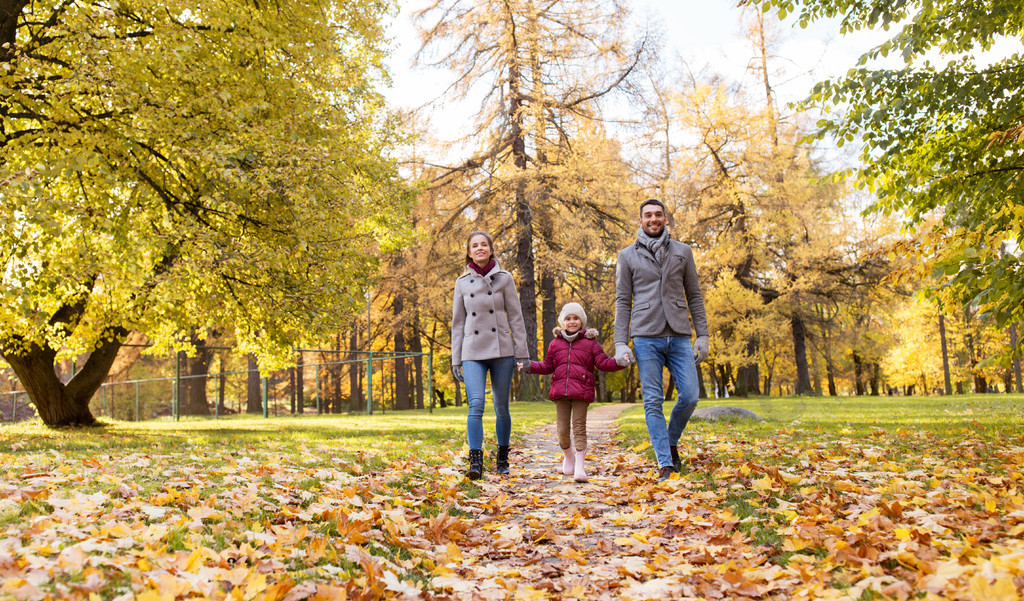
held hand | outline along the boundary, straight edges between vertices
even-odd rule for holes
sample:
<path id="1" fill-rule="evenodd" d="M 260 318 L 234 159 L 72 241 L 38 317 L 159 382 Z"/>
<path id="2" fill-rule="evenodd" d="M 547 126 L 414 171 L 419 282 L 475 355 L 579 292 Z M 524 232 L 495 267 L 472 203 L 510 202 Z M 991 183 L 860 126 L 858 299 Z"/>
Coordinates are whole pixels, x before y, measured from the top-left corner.
<path id="1" fill-rule="evenodd" d="M 464 383 L 463 369 L 461 365 L 452 365 L 452 373 L 454 378 L 457 382 Z"/>
<path id="2" fill-rule="evenodd" d="M 621 366 L 625 366 L 635 362 L 635 358 L 627 345 L 623 344 L 616 344 L 615 357 L 614 357 L 617 364 Z"/>
<path id="3" fill-rule="evenodd" d="M 523 360 L 517 360 L 516 363 L 518 372 L 530 373 L 531 366 L 529 361 Z"/>
<path id="4" fill-rule="evenodd" d="M 709 341 L 708 336 L 700 336 L 695 339 L 693 350 L 694 352 L 695 363 L 699 364 L 709 356 Z"/>

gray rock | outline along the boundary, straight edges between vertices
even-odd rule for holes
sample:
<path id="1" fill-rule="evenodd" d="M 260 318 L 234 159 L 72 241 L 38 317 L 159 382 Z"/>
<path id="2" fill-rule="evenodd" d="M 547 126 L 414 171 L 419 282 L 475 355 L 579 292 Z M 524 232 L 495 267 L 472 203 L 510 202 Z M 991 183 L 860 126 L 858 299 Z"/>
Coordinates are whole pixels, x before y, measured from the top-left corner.
<path id="1" fill-rule="evenodd" d="M 741 420 L 764 421 L 762 417 L 751 411 L 743 408 L 724 406 L 714 406 L 712 407 L 705 407 L 696 409 L 692 415 L 692 418 L 708 421 L 724 420 L 728 421 L 733 420 Z"/>

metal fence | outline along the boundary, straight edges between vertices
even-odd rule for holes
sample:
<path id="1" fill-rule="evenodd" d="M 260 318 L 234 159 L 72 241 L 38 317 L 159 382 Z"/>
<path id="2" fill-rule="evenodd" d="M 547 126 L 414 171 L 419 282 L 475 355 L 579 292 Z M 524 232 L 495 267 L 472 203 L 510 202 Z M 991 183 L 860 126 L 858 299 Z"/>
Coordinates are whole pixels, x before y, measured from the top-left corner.
<path id="1" fill-rule="evenodd" d="M 206 350 L 219 352 L 219 370 L 188 374 L 181 352 L 169 357 L 143 356 L 128 370 L 126 379 L 106 380 L 89 401 L 93 416 L 135 421 L 162 418 L 178 420 L 184 415 L 198 415 L 218 419 L 224 414 L 257 413 L 267 417 L 284 414 L 371 413 L 398 409 L 400 385 L 397 380 L 399 362 L 404 362 L 410 407 L 433 409 L 432 357 L 429 353 L 316 349 L 296 349 L 299 358 L 309 354 L 330 359 L 307 363 L 301 360 L 291 367 L 270 372 L 248 369 L 229 369 L 229 365 L 245 360 L 229 347 L 200 347 Z M 30 419 L 36 415 L 25 391 L 0 392 L 0 421 L 9 422 Z M 258 376 L 258 411 L 254 411 L 252 383 Z M 153 371 L 171 374 L 152 377 L 131 377 L 135 375 L 150 375 Z M 199 411 L 191 396 L 197 392 L 200 398 Z M 71 361 L 70 378 L 75 375 L 75 363 Z"/>

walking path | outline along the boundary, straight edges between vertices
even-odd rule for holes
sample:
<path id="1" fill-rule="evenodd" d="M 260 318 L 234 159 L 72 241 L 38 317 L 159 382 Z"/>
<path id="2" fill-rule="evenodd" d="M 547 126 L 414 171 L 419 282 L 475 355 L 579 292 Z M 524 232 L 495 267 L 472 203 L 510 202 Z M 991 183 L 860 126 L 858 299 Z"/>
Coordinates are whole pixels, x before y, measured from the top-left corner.
<path id="1" fill-rule="evenodd" d="M 687 492 L 688 481 L 674 478 L 658 484 L 653 462 L 639 453 L 620 449 L 613 440 L 616 418 L 628 405 L 593 405 L 588 417 L 587 470 L 591 481 L 579 484 L 561 473 L 561 455 L 553 423 L 537 429 L 511 455 L 512 473 L 504 478 L 495 474 L 490 456 L 485 463 L 485 478 L 477 482 L 483 494 L 462 506 L 476 518 L 457 545 L 460 556 L 439 557 L 439 563 L 451 567 L 451 574 L 433 579 L 434 587 L 448 589 L 457 599 L 653 599 L 702 594 L 684 583 L 685 573 L 676 573 L 674 567 L 704 560 L 705 546 L 711 536 L 723 536 L 722 528 L 708 521 L 699 525 L 676 519 L 695 508 Z"/>

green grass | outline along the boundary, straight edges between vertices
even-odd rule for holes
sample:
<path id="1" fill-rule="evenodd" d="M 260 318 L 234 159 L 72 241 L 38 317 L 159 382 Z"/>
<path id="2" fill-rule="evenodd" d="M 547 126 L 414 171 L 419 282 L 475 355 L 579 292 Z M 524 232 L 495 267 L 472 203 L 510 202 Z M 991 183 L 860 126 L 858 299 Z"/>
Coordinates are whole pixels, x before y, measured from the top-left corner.
<path id="1" fill-rule="evenodd" d="M 86 456 L 90 453 L 120 451 L 179 452 L 198 447 L 210 452 L 220 447 L 230 454 L 250 448 L 287 450 L 292 448 L 324 446 L 345 451 L 365 462 L 377 455 L 393 461 L 414 452 L 419 458 L 429 458 L 441 449 L 458 449 L 465 444 L 467 407 L 407 411 L 370 415 L 360 414 L 287 416 L 266 418 L 248 415 L 213 418 L 184 418 L 179 421 L 163 420 L 140 422 L 107 421 L 99 427 L 50 430 L 38 420 L 0 427 L 0 452 L 26 453 L 56 450 L 62 453 Z M 549 402 L 515 402 L 511 407 L 514 439 L 519 439 L 531 429 L 554 420 L 554 405 Z M 489 403 L 484 416 L 485 444 L 494 445 L 494 411 Z M 384 463 L 366 463 L 367 469 L 379 469 Z"/>
<path id="2" fill-rule="evenodd" d="M 784 435 L 834 441 L 838 438 L 879 438 L 896 434 L 912 445 L 915 437 L 927 439 L 944 438 L 954 443 L 962 437 L 985 440 L 1014 440 L 1024 443 L 1024 394 L 988 394 L 944 397 L 763 397 L 720 399 L 702 399 L 697 407 L 731 406 L 749 409 L 765 419 L 761 422 L 739 421 L 706 422 L 701 420 L 692 420 L 683 436 L 683 441 L 694 436 L 734 433 L 738 437 L 752 442 L 777 436 L 780 432 Z M 619 419 L 620 440 L 624 446 L 632 447 L 648 439 L 642 404 L 625 411 Z M 665 403 L 664 408 L 667 417 L 673 403 Z"/>

